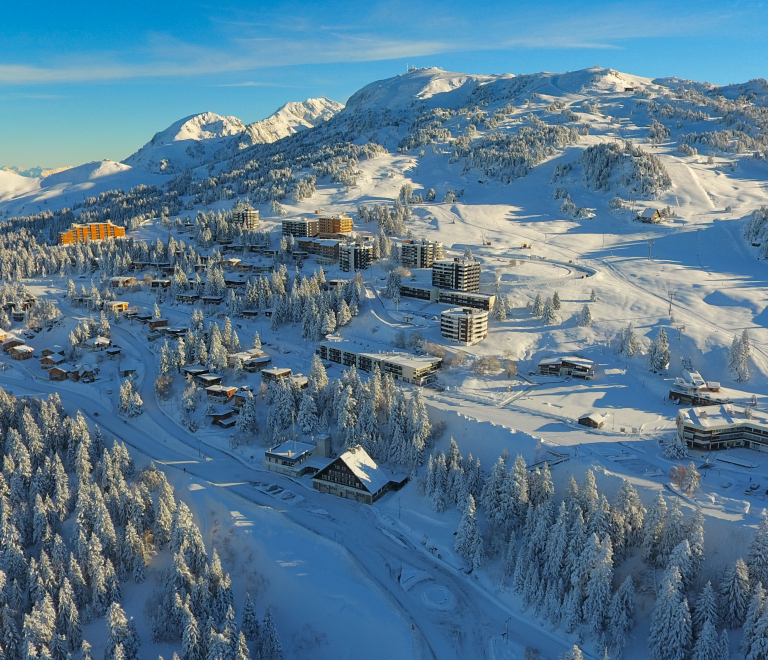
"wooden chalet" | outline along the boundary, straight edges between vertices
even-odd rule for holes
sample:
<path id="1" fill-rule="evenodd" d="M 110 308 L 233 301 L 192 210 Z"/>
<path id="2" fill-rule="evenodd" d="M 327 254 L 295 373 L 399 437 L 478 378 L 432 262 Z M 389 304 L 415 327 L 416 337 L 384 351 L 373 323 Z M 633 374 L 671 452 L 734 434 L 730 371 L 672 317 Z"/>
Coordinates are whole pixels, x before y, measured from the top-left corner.
<path id="1" fill-rule="evenodd" d="M 598 429 L 603 427 L 606 419 L 606 415 L 595 413 L 591 413 L 583 416 L 578 419 L 578 424 L 592 428 Z"/>
<path id="2" fill-rule="evenodd" d="M 236 419 L 237 409 L 220 405 L 214 405 L 207 414 L 212 418 L 211 424 L 225 428 L 230 428 L 236 425 Z"/>
<path id="3" fill-rule="evenodd" d="M 63 353 L 50 353 L 41 358 L 40 362 L 41 368 L 46 370 L 59 365 L 66 363 L 66 358 Z"/>
<path id="4" fill-rule="evenodd" d="M 34 348 L 30 346 L 24 344 L 20 344 L 11 348 L 9 352 L 10 352 L 11 358 L 15 360 L 26 360 L 32 358 L 34 354 Z"/>
<path id="5" fill-rule="evenodd" d="M 228 386 L 217 384 L 205 388 L 207 398 L 208 402 L 216 404 L 226 404 L 233 398 L 238 389 L 236 386 Z"/>
<path id="6" fill-rule="evenodd" d="M 407 480 L 406 478 L 395 478 L 386 470 L 378 466 L 362 447 L 358 446 L 349 450 L 318 471 L 312 478 L 313 488 L 321 492 L 332 494 L 368 504 L 372 504 L 391 490 L 399 490 Z"/>
<path id="7" fill-rule="evenodd" d="M 2 348 L 4 352 L 9 353 L 11 349 L 17 346 L 23 345 L 24 341 L 20 339 L 16 338 L 11 338 L 3 343 Z"/>
<path id="8" fill-rule="evenodd" d="M 148 320 L 148 326 L 150 330 L 155 330 L 161 328 L 168 327 L 168 319 L 153 319 Z"/>
<path id="9" fill-rule="evenodd" d="M 129 303 L 125 301 L 108 301 L 104 303 L 104 308 L 109 312 L 116 314 L 123 313 L 127 312 L 129 307 Z"/>
<path id="10" fill-rule="evenodd" d="M 660 223 L 662 219 L 660 212 L 656 209 L 652 208 L 646 208 L 638 215 L 638 219 L 645 223 L 654 224 Z"/>

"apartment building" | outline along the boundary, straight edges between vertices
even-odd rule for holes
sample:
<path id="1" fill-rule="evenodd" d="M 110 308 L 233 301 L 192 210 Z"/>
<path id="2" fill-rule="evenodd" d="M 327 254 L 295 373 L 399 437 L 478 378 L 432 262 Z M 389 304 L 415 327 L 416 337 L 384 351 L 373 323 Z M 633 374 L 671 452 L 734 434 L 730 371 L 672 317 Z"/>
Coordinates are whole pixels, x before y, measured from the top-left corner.
<path id="1" fill-rule="evenodd" d="M 476 309 L 460 307 L 446 310 L 441 313 L 441 333 L 443 337 L 454 343 L 470 346 L 479 343 L 487 337 L 488 331 L 488 311 Z"/>
<path id="2" fill-rule="evenodd" d="M 105 222 L 97 222 L 85 224 L 72 224 L 70 229 L 65 232 L 59 232 L 59 236 L 58 241 L 59 245 L 68 245 L 77 243 L 97 240 L 101 240 L 112 237 L 125 237 L 125 227 L 114 225 L 109 220 Z"/>
<path id="3" fill-rule="evenodd" d="M 345 272 L 363 270 L 367 269 L 373 261 L 373 245 L 369 243 L 361 245 L 354 244 L 348 245 L 341 245 L 339 248 L 339 261 L 340 269 Z"/>
<path id="4" fill-rule="evenodd" d="M 282 221 L 282 234 L 285 236 L 291 235 L 297 238 L 313 237 L 319 235 L 319 220 L 315 219 L 289 219 Z"/>
<path id="5" fill-rule="evenodd" d="M 259 226 L 260 222 L 259 210 L 253 209 L 250 205 L 242 204 L 232 209 L 231 223 L 239 225 L 245 230 L 254 230 Z"/>
<path id="6" fill-rule="evenodd" d="M 456 258 L 452 260 L 438 260 L 433 263 L 432 280 L 432 285 L 441 289 L 447 289 L 463 291 L 479 292 L 480 284 L 480 266 L 478 262 Z"/>
<path id="7" fill-rule="evenodd" d="M 366 351 L 349 341 L 328 341 L 320 343 L 315 353 L 322 359 L 346 366 L 353 366 L 363 371 L 372 372 L 377 364 L 382 374 L 390 373 L 394 379 L 418 385 L 429 384 L 437 379 L 437 371 L 442 365 L 441 358 L 430 356 L 419 356 L 391 351 L 373 352 Z"/>
<path id="8" fill-rule="evenodd" d="M 352 218 L 343 213 L 339 215 L 321 215 L 318 217 L 319 223 L 319 232 L 322 234 L 327 234 L 348 233 L 352 231 L 353 227 L 353 222 Z"/>
<path id="9" fill-rule="evenodd" d="M 439 242 L 404 240 L 400 247 L 400 260 L 403 266 L 414 268 L 428 268 L 432 267 L 435 261 L 439 261 L 443 259 L 443 245 Z"/>

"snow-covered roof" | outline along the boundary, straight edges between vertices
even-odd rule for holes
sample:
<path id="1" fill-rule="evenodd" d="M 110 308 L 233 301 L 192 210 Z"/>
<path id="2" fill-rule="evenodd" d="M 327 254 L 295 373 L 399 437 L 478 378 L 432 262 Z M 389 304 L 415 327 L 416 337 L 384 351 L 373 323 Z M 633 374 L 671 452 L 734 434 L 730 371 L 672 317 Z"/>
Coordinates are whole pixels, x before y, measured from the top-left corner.
<path id="1" fill-rule="evenodd" d="M 43 359 L 55 362 L 60 362 L 58 363 L 64 362 L 67 358 L 60 352 L 58 353 L 54 353 L 47 356 L 43 358 Z"/>
<path id="2" fill-rule="evenodd" d="M 98 336 L 99 337 L 94 337 L 87 339 L 87 344 L 95 346 L 103 345 L 107 345 L 111 343 L 109 339 L 104 337 Z"/>
<path id="3" fill-rule="evenodd" d="M 269 375 L 276 376 L 283 376 L 291 373 L 291 368 L 285 368 L 273 367 L 271 368 L 262 370 L 263 375 L 265 373 Z"/>
<path id="4" fill-rule="evenodd" d="M 658 209 L 650 208 L 651 207 L 644 209 L 642 213 L 641 212 L 640 217 L 645 218 L 652 218 L 658 213 Z"/>
<path id="5" fill-rule="evenodd" d="M 227 386 L 219 384 L 217 385 L 213 385 L 209 387 L 205 388 L 207 393 L 228 393 L 233 391 L 237 391 L 238 388 L 235 386 Z"/>
<path id="6" fill-rule="evenodd" d="M 604 423 L 608 415 L 603 414 L 595 413 L 594 412 L 587 415 L 583 415 L 583 416 L 579 418 L 580 420 L 584 419 L 588 419 L 595 423 L 598 426 Z"/>
<path id="7" fill-rule="evenodd" d="M 375 494 L 387 485 L 391 479 L 389 473 L 384 468 L 380 468 L 377 464 L 360 445 L 349 450 L 339 457 L 368 490 L 371 494 Z"/>
<path id="8" fill-rule="evenodd" d="M 14 347 L 10 350 L 17 352 L 24 353 L 29 353 L 34 352 L 34 348 L 23 344 Z"/>
<path id="9" fill-rule="evenodd" d="M 748 418 L 744 410 L 731 405 L 722 405 L 718 407 L 712 406 L 697 407 L 678 410 L 678 420 L 684 424 L 696 426 L 705 430 L 719 429 L 746 425 L 768 431 L 768 414 L 752 410 Z"/>
<path id="10" fill-rule="evenodd" d="M 282 458 L 293 459 L 306 453 L 310 453 L 315 450 L 315 446 L 307 443 L 292 441 L 286 441 L 280 445 L 270 449 L 265 453 L 281 457 Z"/>
<path id="11" fill-rule="evenodd" d="M 231 407 L 223 405 L 217 404 L 209 404 L 206 409 L 206 415 L 212 416 L 217 415 L 226 415 L 231 416 L 235 414 L 235 409 Z"/>
<path id="12" fill-rule="evenodd" d="M 58 370 L 64 371 L 68 373 L 76 371 L 76 367 L 68 363 L 63 363 L 52 367 L 51 371 Z"/>

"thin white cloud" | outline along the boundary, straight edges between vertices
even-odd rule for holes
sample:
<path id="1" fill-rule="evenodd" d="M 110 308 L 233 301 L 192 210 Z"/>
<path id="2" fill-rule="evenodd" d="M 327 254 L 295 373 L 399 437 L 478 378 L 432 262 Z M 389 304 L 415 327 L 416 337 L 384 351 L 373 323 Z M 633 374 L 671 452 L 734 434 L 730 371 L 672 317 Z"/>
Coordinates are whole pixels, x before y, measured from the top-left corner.
<path id="1" fill-rule="evenodd" d="M 522 9 L 506 15 L 485 15 L 481 6 L 475 14 L 450 15 L 436 10 L 415 21 L 419 1 L 392 0 L 372 6 L 356 25 L 330 21 L 324 24 L 307 15 L 260 15 L 251 20 L 236 20 L 229 17 L 210 19 L 223 33 L 218 35 L 217 46 L 186 42 L 167 34 L 149 33 L 143 46 L 128 52 L 93 53 L 75 60 L 61 56 L 51 57 L 52 64 L 0 63 L 0 85 L 75 83 L 94 83 L 132 79 L 174 78 L 234 74 L 272 67 L 393 60 L 474 51 L 536 49 L 577 49 L 610 50 L 619 48 L 632 39 L 712 33 L 732 21 L 735 15 L 725 10 L 700 12 L 694 16 L 681 15 L 675 8 L 655 3 L 623 4 L 588 12 L 576 10 L 562 12 L 555 20 L 542 21 L 538 11 Z M 225 83 L 220 86 L 245 87 L 276 86 L 270 82 L 246 81 Z"/>

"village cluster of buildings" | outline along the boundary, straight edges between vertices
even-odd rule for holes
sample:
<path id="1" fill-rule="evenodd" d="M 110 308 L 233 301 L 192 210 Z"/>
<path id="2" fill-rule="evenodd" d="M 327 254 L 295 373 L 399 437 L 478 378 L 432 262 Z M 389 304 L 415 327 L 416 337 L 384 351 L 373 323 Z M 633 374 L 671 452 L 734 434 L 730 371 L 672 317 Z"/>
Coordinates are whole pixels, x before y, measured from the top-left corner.
<path id="1" fill-rule="evenodd" d="M 58 346 L 46 347 L 41 352 L 39 358 L 41 368 L 47 372 L 50 380 L 55 381 L 71 380 L 77 382 L 93 382 L 99 372 L 99 368 L 89 360 L 77 365 L 73 365 L 69 363 L 62 347 Z M 36 357 L 34 347 L 27 345 L 23 340 L 14 337 L 5 339 L 1 349 L 14 360 L 28 360 Z M 121 353 L 119 347 L 112 347 L 111 341 L 107 338 L 101 337 L 94 337 L 86 340 L 86 346 L 91 352 L 100 351 L 106 351 L 109 357 L 115 357 Z"/>

